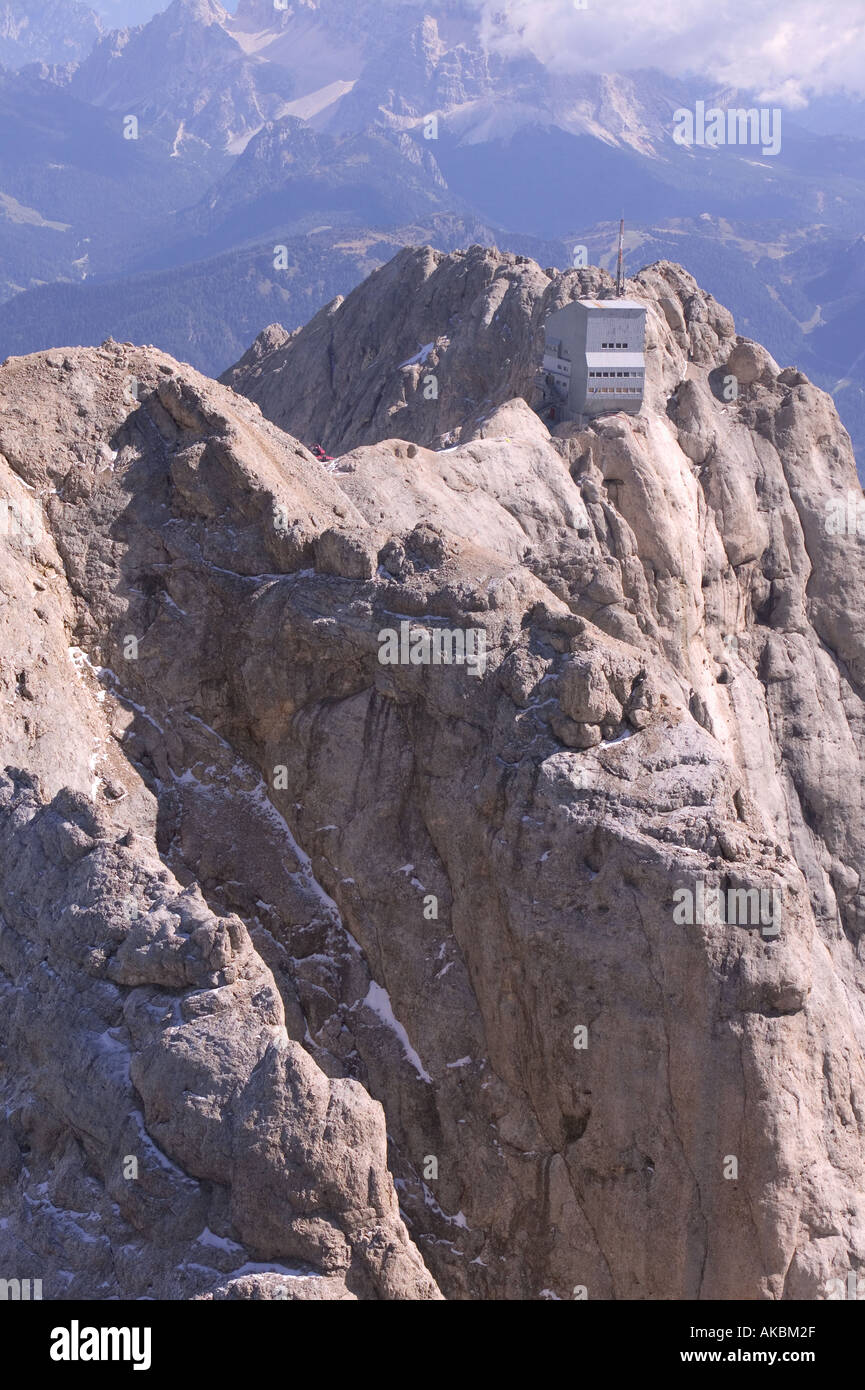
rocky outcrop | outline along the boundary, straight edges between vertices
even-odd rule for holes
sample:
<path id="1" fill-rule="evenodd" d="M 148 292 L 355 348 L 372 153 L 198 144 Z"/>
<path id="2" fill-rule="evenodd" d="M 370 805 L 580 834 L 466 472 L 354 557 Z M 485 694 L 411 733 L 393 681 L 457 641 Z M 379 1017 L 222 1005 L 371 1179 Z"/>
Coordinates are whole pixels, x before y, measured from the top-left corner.
<path id="1" fill-rule="evenodd" d="M 274 979 L 236 915 L 211 913 L 195 884 L 183 889 L 132 829 L 120 836 L 95 813 L 91 797 L 63 792 L 45 804 L 33 779 L 14 773 L 1 789 L 5 862 L 15 867 L 4 877 L 2 952 L 6 1097 L 3 1131 L 3 1180 L 16 1191 L 3 1231 L 4 1265 L 42 1278 L 50 1297 L 185 1297 L 246 1287 L 245 1297 L 431 1297 L 435 1288 L 405 1233 L 386 1166 L 384 1116 L 357 1081 L 328 1078 L 286 1030 L 284 1010 Z"/>
<path id="2" fill-rule="evenodd" d="M 245 358 L 219 379 L 255 401 L 267 417 L 300 439 L 322 439 L 332 454 L 393 436 L 440 448 L 486 432 L 493 411 L 519 397 L 532 403 L 535 368 L 542 355 L 543 325 L 548 315 L 576 298 L 611 292 L 611 277 L 597 269 L 545 272 L 528 258 L 473 246 L 466 252 L 445 255 L 429 247 L 407 248 L 344 299 L 336 298 L 289 340 L 279 324 L 266 328 Z M 647 340 L 647 395 L 652 410 L 663 412 L 667 399 L 689 362 L 713 367 L 732 352 L 736 341 L 732 317 L 682 269 L 664 261 L 629 284 L 629 291 L 650 306 Z M 752 381 L 743 365 L 743 386 Z"/>
<path id="3" fill-rule="evenodd" d="M 478 248 L 452 257 L 410 251 L 295 335 L 270 332 L 231 377 L 258 405 L 153 351 L 114 344 L 11 360 L 0 371 L 0 449 L 11 530 L 2 551 L 4 663 L 0 979 L 4 1060 L 0 1246 L 27 1264 L 38 1207 L 44 1262 L 55 1260 L 52 1296 L 115 1294 L 153 1289 L 173 1297 L 538 1298 L 822 1298 L 864 1260 L 865 1023 L 862 1010 L 862 553 L 856 534 L 827 521 L 857 486 L 850 447 L 827 396 L 735 334 L 729 315 L 680 268 L 660 262 L 628 284 L 649 308 L 649 388 L 643 413 L 549 432 L 529 407 L 536 344 L 546 310 L 609 283 L 599 271 L 548 276 L 534 263 Z M 94 1242 L 59 1240 L 89 1212 Z M 420 399 L 411 384 L 430 369 L 439 395 Z M 293 435 L 340 455 L 321 465 Z M 441 664 L 431 654 L 465 649 L 475 659 Z"/>
<path id="4" fill-rule="evenodd" d="M 25 359 L 18 405 L 4 391 L 3 438 L 6 531 L 3 548 L 4 652 L 15 657 L 1 739 L 9 767 L 0 789 L 4 874 L 0 894 L 0 972 L 3 1102 L 0 1131 L 3 1268 L 43 1279 L 45 1297 L 429 1298 L 438 1292 L 405 1230 L 387 1163 L 384 1112 L 357 1081 L 339 1071 L 329 1077 L 304 1049 L 305 1028 L 285 949 L 259 920 L 264 902 L 246 925 L 223 899 L 209 906 L 163 823 L 166 790 L 194 784 L 192 769 L 163 748 L 154 764 L 135 727 L 155 735 L 154 751 L 177 714 L 140 710 L 124 677 L 99 668 L 68 636 L 83 621 L 81 639 L 93 653 L 97 625 L 117 623 L 117 670 L 139 661 L 156 675 L 160 599 L 143 571 L 172 561 L 159 540 L 169 480 L 167 439 L 205 426 L 201 399 L 164 359 L 120 350 Z M 185 832 L 208 841 L 212 864 L 229 854 L 247 886 L 256 879 L 240 862 L 248 854 L 271 855 L 284 880 L 274 895 L 306 940 L 312 971 L 339 918 L 253 771 L 201 724 L 222 755 L 202 776 Z M 300 450 L 271 430 L 270 482 L 304 512 L 295 533 L 261 530 L 270 565 L 291 569 L 294 550 L 331 511 L 329 482 Z M 195 447 L 171 451 L 188 522 L 200 505 L 212 519 L 230 498 L 201 480 Z M 64 421 L 65 442 L 49 458 L 25 425 L 42 374 Z M 128 549 L 130 463 L 143 486 L 131 485 L 148 539 Z M 284 486 L 293 456 L 304 457 L 311 489 L 293 493 Z M 346 970 L 370 987 L 357 946 L 341 931 Z M 246 490 L 241 456 L 227 445 L 223 458 L 241 497 Z M 216 812 L 226 820 L 222 844 L 207 825 Z M 78 604 L 78 582 L 100 597 Z M 246 807 L 231 829 L 233 796 Z M 191 730 L 200 726 L 191 708 L 181 717 Z M 172 711 L 175 696 L 165 687 L 165 711 Z M 259 488 L 250 516 L 264 503 Z"/>

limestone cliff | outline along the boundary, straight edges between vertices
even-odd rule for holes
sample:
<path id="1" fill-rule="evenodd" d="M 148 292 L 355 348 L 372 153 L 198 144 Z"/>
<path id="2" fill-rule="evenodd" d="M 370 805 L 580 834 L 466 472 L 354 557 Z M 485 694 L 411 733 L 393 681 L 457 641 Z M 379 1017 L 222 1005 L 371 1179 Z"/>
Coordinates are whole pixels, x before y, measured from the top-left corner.
<path id="1" fill-rule="evenodd" d="M 856 523 L 862 504 L 848 439 L 827 396 L 736 334 L 730 316 L 675 265 L 654 265 L 627 285 L 649 307 L 648 398 L 640 416 L 547 430 L 527 404 L 545 312 L 610 282 L 598 271 L 547 273 L 528 260 L 475 248 L 451 257 L 410 249 L 298 333 L 267 332 L 221 386 L 153 350 L 113 344 L 9 360 L 0 371 L 0 448 L 6 524 L 0 555 L 3 623 L 0 929 L 0 1245 L 5 1265 L 45 1281 L 45 1297 L 542 1298 L 819 1298 L 865 1260 L 865 1033 L 862 944 L 863 550 Z M 381 633 L 408 629 L 483 634 L 483 666 L 381 663 Z M 763 893 L 776 907 L 763 922 L 681 921 L 682 895 Z M 298 439 L 339 455 L 322 465 Z"/>

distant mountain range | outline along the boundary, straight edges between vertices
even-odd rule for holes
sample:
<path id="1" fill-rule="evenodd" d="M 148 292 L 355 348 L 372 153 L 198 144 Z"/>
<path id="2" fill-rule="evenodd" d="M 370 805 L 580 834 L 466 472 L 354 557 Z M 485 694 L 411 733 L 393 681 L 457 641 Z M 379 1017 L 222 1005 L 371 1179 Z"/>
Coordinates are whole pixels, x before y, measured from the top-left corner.
<path id="1" fill-rule="evenodd" d="M 65 340 L 85 344 L 147 328 L 148 339 L 213 374 L 225 369 L 245 341 L 276 317 L 292 328 L 334 293 L 342 293 L 408 236 L 452 251 L 465 235 L 566 266 L 582 246 L 591 260 L 610 265 L 618 215 L 627 215 L 629 272 L 661 256 L 681 262 L 734 313 L 739 326 L 831 391 L 865 456 L 865 335 L 862 331 L 865 192 L 865 108 L 853 98 L 824 99 L 803 112 L 783 112 L 781 151 L 766 156 L 761 145 L 682 146 L 673 139 L 676 110 L 752 105 L 748 94 L 650 71 L 606 74 L 552 72 L 529 53 L 509 57 L 481 43 L 476 7 L 465 0 L 383 0 L 346 6 L 342 0 L 291 0 L 282 11 L 269 0 L 239 0 L 236 15 L 212 0 L 178 0 L 139 27 L 109 31 L 107 19 L 73 0 L 26 0 L 0 2 L 0 61 L 21 71 L 0 74 L 0 352 L 19 353 Z M 133 22 L 151 6 L 105 2 L 101 9 Z"/>
<path id="2" fill-rule="evenodd" d="M 76 62 L 87 56 L 94 44 L 104 31 L 104 22 L 93 9 L 77 0 L 0 0 L 0 66 L 18 67 L 31 62 L 58 63 Z"/>
<path id="3" fill-rule="evenodd" d="M 32 62 L 58 63 L 79 62 L 89 54 L 98 38 L 112 29 L 147 23 L 164 5 L 161 0 L 94 0 L 90 5 L 78 0 L 0 0 L 0 66 L 19 67 Z"/>
<path id="4" fill-rule="evenodd" d="M 214 0 L 177 0 L 163 13 L 157 14 L 146 26 L 105 35 L 70 78 L 70 89 L 77 98 L 108 110 L 136 115 L 140 134 L 168 146 L 172 156 L 198 145 L 237 154 L 261 124 L 281 114 L 294 91 L 294 80 L 285 68 L 257 55 L 249 56 L 225 27 L 232 17 Z"/>

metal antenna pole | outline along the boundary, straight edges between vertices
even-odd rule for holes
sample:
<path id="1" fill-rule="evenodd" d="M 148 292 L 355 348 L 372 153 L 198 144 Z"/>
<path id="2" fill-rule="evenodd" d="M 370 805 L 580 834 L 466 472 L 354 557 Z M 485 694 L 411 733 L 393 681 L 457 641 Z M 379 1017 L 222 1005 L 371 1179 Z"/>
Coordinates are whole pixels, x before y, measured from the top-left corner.
<path id="1" fill-rule="evenodd" d="M 624 288 L 623 267 L 624 229 L 624 217 L 622 216 L 620 223 L 616 288 L 617 297 L 622 297 Z"/>

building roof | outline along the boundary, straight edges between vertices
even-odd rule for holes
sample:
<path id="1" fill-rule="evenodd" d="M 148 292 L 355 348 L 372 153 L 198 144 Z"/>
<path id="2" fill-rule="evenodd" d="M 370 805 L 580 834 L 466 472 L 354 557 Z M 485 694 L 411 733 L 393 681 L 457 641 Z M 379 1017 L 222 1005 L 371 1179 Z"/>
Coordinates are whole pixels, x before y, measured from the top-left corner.
<path id="1" fill-rule="evenodd" d="M 597 309 L 612 309 L 645 310 L 646 306 L 636 301 L 624 298 L 600 299 L 582 299 L 575 301 L 586 308 Z"/>
<path id="2" fill-rule="evenodd" d="M 608 367 L 627 368 L 641 368 L 645 366 L 644 353 L 614 351 L 587 352 L 584 356 L 589 369 L 595 369 Z"/>

